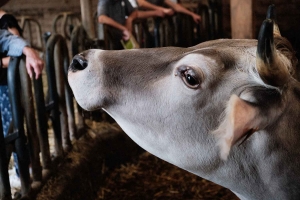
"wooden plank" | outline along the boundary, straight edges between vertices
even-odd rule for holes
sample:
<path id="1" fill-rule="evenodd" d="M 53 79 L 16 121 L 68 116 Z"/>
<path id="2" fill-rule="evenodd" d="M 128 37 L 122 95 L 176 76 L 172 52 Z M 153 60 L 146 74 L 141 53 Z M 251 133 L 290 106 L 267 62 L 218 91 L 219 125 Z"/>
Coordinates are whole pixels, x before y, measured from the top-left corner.
<path id="1" fill-rule="evenodd" d="M 80 0 L 81 12 L 82 19 L 82 23 L 84 27 L 88 34 L 91 38 L 95 38 L 96 37 L 95 32 L 95 28 L 93 18 L 93 14 L 91 6 L 92 5 L 92 1 L 90 0 Z"/>
<path id="2" fill-rule="evenodd" d="M 237 39 L 252 39 L 253 37 L 253 20 L 252 16 L 253 10 L 253 0 L 230 0 L 231 23 L 232 37 L 232 38 Z"/>

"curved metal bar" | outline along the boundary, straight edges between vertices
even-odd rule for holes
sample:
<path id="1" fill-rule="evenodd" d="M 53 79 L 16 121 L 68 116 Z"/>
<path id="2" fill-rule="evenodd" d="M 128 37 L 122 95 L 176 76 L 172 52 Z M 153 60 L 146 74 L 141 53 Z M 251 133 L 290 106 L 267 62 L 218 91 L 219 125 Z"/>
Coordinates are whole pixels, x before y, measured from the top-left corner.
<path id="1" fill-rule="evenodd" d="M 67 45 L 65 40 L 63 40 L 61 44 L 62 46 L 63 52 L 65 52 L 63 56 L 64 74 L 64 78 L 65 82 L 64 86 L 65 90 L 65 97 L 68 120 L 68 123 L 69 131 L 71 139 L 78 139 L 78 136 L 76 130 L 75 120 L 74 105 L 72 92 L 67 80 L 68 68 L 70 63 L 69 62 L 69 58 Z"/>
<path id="2" fill-rule="evenodd" d="M 41 26 L 37 20 L 27 16 L 21 16 L 21 23 L 20 23 L 22 28 L 24 32 L 28 31 L 28 37 L 25 36 L 27 40 L 29 40 L 30 43 L 33 48 L 42 52 L 44 49 L 44 47 L 42 39 L 42 35 Z M 33 41 L 32 32 L 32 25 L 34 25 L 35 29 L 35 34 L 36 32 L 35 39 L 37 43 L 35 44 Z"/>
<path id="3" fill-rule="evenodd" d="M 32 177 L 33 181 L 36 181 L 41 182 L 42 180 L 42 167 L 41 167 L 39 154 L 40 150 L 39 137 L 37 133 L 37 128 L 36 124 L 35 111 L 33 99 L 33 94 L 31 81 L 26 71 L 25 63 L 24 60 L 21 60 L 19 67 L 21 86 L 21 96 L 25 98 L 21 98 L 22 107 L 24 111 L 25 120 L 27 129 L 26 129 L 28 140 L 28 145 L 29 149 L 30 157 L 32 172 Z"/>
<path id="4" fill-rule="evenodd" d="M 51 168 L 51 162 L 50 149 L 48 139 L 48 134 L 47 130 L 48 128 L 45 103 L 44 97 L 43 86 L 42 77 L 37 78 L 39 79 L 33 79 L 33 85 L 35 93 L 34 94 L 36 105 L 37 119 L 40 148 L 42 156 L 42 161 L 43 169 L 50 170 Z"/>
<path id="5" fill-rule="evenodd" d="M 58 14 L 53 21 L 52 28 L 53 32 L 56 34 L 58 34 L 57 27 L 58 22 L 62 19 L 60 29 L 62 30 L 60 30 L 63 37 L 69 40 L 71 34 L 68 33 L 67 28 L 68 21 L 71 21 L 71 23 L 74 27 L 74 25 L 78 25 L 80 24 L 80 20 L 77 13 L 69 12 L 65 12 Z M 73 23 L 74 19 L 77 22 Z M 71 32 L 70 30 L 69 32 Z"/>
<path id="6" fill-rule="evenodd" d="M 51 95 L 49 92 L 50 101 L 53 101 L 55 108 L 52 109 L 59 109 L 60 116 L 52 117 L 52 121 L 60 118 L 60 126 L 62 138 L 61 142 L 62 146 L 66 151 L 70 150 L 72 146 L 70 136 L 74 139 L 78 138 L 76 131 L 74 112 L 74 107 L 73 96 L 70 88 L 67 81 L 67 71 L 69 64 L 69 58 L 67 45 L 65 40 L 62 36 L 58 34 L 53 34 L 49 39 L 47 43 L 47 50 L 50 50 L 47 54 L 47 66 L 53 66 L 54 70 L 52 73 L 50 68 L 49 70 L 49 76 L 55 76 L 55 79 L 51 80 L 49 78 L 49 83 L 51 82 L 55 83 L 55 88 L 49 89 L 58 91 L 54 96 L 53 90 Z M 53 124 L 56 124 L 55 120 Z M 59 129 L 56 126 L 55 129 Z M 51 64 L 48 62 L 52 62 Z"/>
<path id="7" fill-rule="evenodd" d="M 57 89 L 59 101 L 60 121 L 61 125 L 62 141 L 62 143 L 64 150 L 68 151 L 70 150 L 72 145 L 70 139 L 69 129 L 68 124 L 68 118 L 66 108 L 65 88 L 66 80 L 66 76 L 64 72 L 64 61 L 66 56 L 68 60 L 67 50 L 64 48 L 65 44 L 64 46 L 65 39 L 61 36 L 56 36 L 59 38 L 55 44 L 54 53 L 54 63 Z"/>
<path id="8" fill-rule="evenodd" d="M 59 97 L 57 92 L 56 77 L 55 73 L 54 52 L 55 44 L 60 40 L 64 38 L 60 35 L 54 34 L 50 36 L 51 37 L 47 40 L 46 49 L 46 67 L 48 82 L 48 94 L 49 102 L 47 106 L 47 110 L 50 111 L 50 117 L 52 121 L 55 138 L 55 148 L 57 156 L 63 156 L 62 140 L 61 129 L 60 117 L 59 104 Z"/>
<path id="9" fill-rule="evenodd" d="M 18 69 L 21 58 L 11 57 L 8 69 L 8 80 L 9 96 L 11 103 L 12 112 L 13 126 L 13 134 L 17 134 L 17 137 L 14 142 L 15 146 L 15 150 L 17 154 L 17 160 L 18 164 L 21 183 L 21 193 L 23 197 L 29 194 L 31 188 L 30 184 L 29 165 L 29 154 L 27 144 L 26 146 L 27 140 L 24 132 L 23 121 L 23 111 L 21 107 L 21 99 L 20 92 L 19 88 L 21 88 L 20 83 L 19 71 Z"/>
<path id="10" fill-rule="evenodd" d="M 72 56 L 74 56 L 80 52 L 85 50 L 86 41 L 88 37 L 87 33 L 86 32 L 83 27 L 84 26 L 75 26 L 73 30 L 71 36 L 71 50 Z"/>

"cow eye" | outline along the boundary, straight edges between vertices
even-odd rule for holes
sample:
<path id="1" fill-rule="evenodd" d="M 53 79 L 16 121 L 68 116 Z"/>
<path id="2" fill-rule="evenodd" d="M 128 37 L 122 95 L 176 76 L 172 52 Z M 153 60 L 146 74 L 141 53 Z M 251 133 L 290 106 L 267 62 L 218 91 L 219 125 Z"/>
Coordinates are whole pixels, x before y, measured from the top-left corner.
<path id="1" fill-rule="evenodd" d="M 198 85 L 198 81 L 192 76 L 193 75 L 187 74 L 185 77 L 187 83 L 192 86 Z"/>
<path id="2" fill-rule="evenodd" d="M 200 86 L 200 82 L 195 73 L 194 70 L 193 70 L 188 67 L 187 67 L 183 69 L 179 69 L 181 76 L 183 81 L 189 88 L 196 89 Z"/>

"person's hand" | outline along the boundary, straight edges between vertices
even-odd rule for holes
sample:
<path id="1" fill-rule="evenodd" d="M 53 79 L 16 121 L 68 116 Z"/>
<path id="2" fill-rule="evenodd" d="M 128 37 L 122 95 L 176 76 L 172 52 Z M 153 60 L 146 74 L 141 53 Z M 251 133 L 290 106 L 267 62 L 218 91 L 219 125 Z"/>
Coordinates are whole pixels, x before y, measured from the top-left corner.
<path id="1" fill-rule="evenodd" d="M 10 57 L 5 57 L 3 58 L 2 59 L 2 68 L 7 68 L 9 64 L 10 60 Z"/>
<path id="2" fill-rule="evenodd" d="M 129 40 L 131 35 L 130 30 L 129 32 L 126 28 L 125 30 L 123 30 L 122 34 L 123 34 L 122 38 L 124 41 L 128 41 Z"/>
<path id="3" fill-rule="evenodd" d="M 44 67 L 44 63 L 42 59 L 40 58 L 38 54 L 35 50 L 27 46 L 23 48 L 23 53 L 26 57 L 26 69 L 28 74 L 32 79 L 33 70 L 35 73 L 35 78 L 38 79 L 41 74 Z"/>
<path id="4" fill-rule="evenodd" d="M 169 16 L 172 16 L 174 14 L 174 10 L 169 8 L 163 8 L 164 15 L 165 14 Z"/>
<path id="5" fill-rule="evenodd" d="M 196 14 L 193 14 L 192 17 L 195 23 L 197 23 L 197 24 L 201 22 L 201 16 Z"/>
<path id="6" fill-rule="evenodd" d="M 155 11 L 155 16 L 160 17 L 165 17 L 165 13 L 164 13 L 163 9 L 159 10 L 155 10 L 154 13 Z"/>

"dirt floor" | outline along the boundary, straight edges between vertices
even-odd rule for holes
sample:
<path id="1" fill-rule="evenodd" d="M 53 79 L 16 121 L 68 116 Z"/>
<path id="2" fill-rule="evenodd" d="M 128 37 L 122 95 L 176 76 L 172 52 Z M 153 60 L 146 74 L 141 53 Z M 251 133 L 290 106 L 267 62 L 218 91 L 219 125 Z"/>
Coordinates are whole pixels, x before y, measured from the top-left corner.
<path id="1" fill-rule="evenodd" d="M 37 196 L 36 200 L 141 200 L 237 200 L 238 198 L 230 191 L 222 187 L 194 175 L 164 161 L 146 152 L 139 147 L 117 126 L 105 123 L 101 123 L 96 126 L 77 142 L 72 151 L 68 154 L 55 173 L 45 185 Z"/>
<path id="2" fill-rule="evenodd" d="M 231 191 L 213 183 L 205 180 L 170 164 L 146 152 L 139 156 L 139 158 L 134 161 L 121 166 L 112 171 L 106 173 L 104 184 L 99 188 L 97 200 L 105 199 L 106 200 L 151 200 L 204 200 L 208 199 L 221 200 L 234 200 L 238 199 Z"/>

